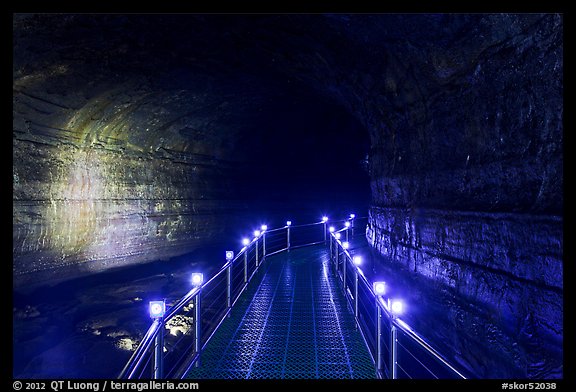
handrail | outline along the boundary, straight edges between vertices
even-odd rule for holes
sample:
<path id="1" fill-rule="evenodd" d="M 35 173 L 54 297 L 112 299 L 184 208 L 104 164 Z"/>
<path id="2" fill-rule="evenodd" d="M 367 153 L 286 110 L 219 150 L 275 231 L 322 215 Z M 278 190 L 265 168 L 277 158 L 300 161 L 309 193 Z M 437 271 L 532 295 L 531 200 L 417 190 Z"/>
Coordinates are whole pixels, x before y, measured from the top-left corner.
<path id="1" fill-rule="evenodd" d="M 289 227 L 294 228 L 299 228 L 303 227 L 314 226 L 319 224 L 323 224 L 325 222 L 321 221 L 318 221 L 320 222 L 315 222 L 306 224 L 302 224 L 296 225 L 293 224 Z"/>
<path id="2" fill-rule="evenodd" d="M 131 379 L 134 375 L 135 370 L 139 367 L 143 359 L 143 355 L 149 350 L 160 329 L 163 323 L 159 320 L 154 320 L 153 323 L 149 329 L 141 342 L 137 348 L 134 352 L 131 357 L 122 370 L 120 374 L 119 378 L 126 378 Z"/>
<path id="3" fill-rule="evenodd" d="M 204 283 L 203 283 L 201 287 L 207 286 L 211 283 L 217 278 L 225 272 L 226 272 L 228 268 L 232 263 L 230 262 L 228 262 L 224 264 L 218 272 L 207 281 Z"/>
<path id="4" fill-rule="evenodd" d="M 328 233 L 327 221 L 296 225 L 288 224 L 282 227 L 263 231 L 249 242 L 206 281 L 193 288 L 168 309 L 162 318 L 155 318 L 142 340 L 120 373 L 119 378 L 133 379 L 143 377 L 147 367 L 151 368 L 151 378 L 162 378 L 166 376 L 181 377 L 198 361 L 202 352 L 258 271 L 267 256 L 299 247 L 322 243 L 328 243 L 336 275 L 342 283 L 344 294 L 355 314 L 356 322 L 374 362 L 378 377 L 399 378 L 398 367 L 406 376 L 412 377 L 402 366 L 409 367 L 400 353 L 404 351 L 414 357 L 423 370 L 424 374 L 439 378 L 430 368 L 434 368 L 433 363 L 423 363 L 401 344 L 406 338 L 423 350 L 421 360 L 426 361 L 425 356 L 430 355 L 450 377 L 467 378 L 429 343 L 393 312 L 382 296 L 376 293 L 360 267 L 354 264 L 351 252 L 344 248 L 344 242 L 336 238 L 336 234 L 345 231 L 348 240 L 348 229 L 354 234 L 354 220 L 359 220 L 367 217 L 355 217 L 331 222 L 351 222 L 350 226 Z M 188 337 L 193 338 L 169 372 L 163 372 L 163 363 L 171 352 L 165 354 L 164 334 L 171 323 L 179 314 L 184 321 L 189 320 L 194 326 Z M 295 245 L 291 244 L 291 230 L 323 225 L 322 232 L 318 236 L 319 240 L 306 237 L 306 241 Z M 355 283 L 353 287 L 347 283 L 346 271 L 350 265 L 353 269 Z M 360 302 L 360 286 L 368 295 L 368 303 Z M 183 345 L 183 336 L 170 347 L 173 352 Z M 202 314 L 203 309 L 207 311 L 212 318 L 206 321 Z M 391 341 L 388 347 L 382 337 L 388 333 Z M 378 315 L 374 323 L 366 324 L 373 316 L 375 310 Z M 180 315 L 183 309 L 188 314 L 192 309 L 195 316 Z M 203 329 L 203 322 L 211 325 L 210 329 Z M 382 347 L 384 343 L 388 351 L 386 356 Z M 375 328 L 377 332 L 375 337 L 370 329 Z M 225 294 L 215 294 L 220 290 L 225 290 Z M 221 297 L 226 298 L 226 303 L 221 303 Z M 200 302 L 200 295 L 205 299 Z"/>
<path id="5" fill-rule="evenodd" d="M 400 319 L 394 319 L 393 322 L 397 327 L 402 329 L 404 332 L 417 342 L 430 353 L 434 356 L 453 372 L 455 373 L 463 379 L 467 378 L 446 360 L 443 356 L 426 341 L 422 337 L 412 330 L 410 326 Z"/>
<path id="6" fill-rule="evenodd" d="M 154 319 L 151 325 L 138 346 L 120 373 L 118 377 L 130 379 L 143 377 L 162 378 L 168 375 L 175 376 L 183 376 L 185 371 L 197 360 L 205 347 L 255 275 L 267 256 L 293 248 L 326 242 L 325 220 L 315 223 L 295 225 L 288 224 L 278 228 L 262 230 L 259 235 L 255 236 L 216 272 L 207 280 L 190 290 L 164 313 L 162 318 Z M 182 311 L 191 312 L 185 307 L 191 303 L 195 315 L 187 318 L 194 324 L 193 333 L 189 332 L 193 342 L 188 346 L 189 353 L 184 353 L 184 363 L 180 360 L 176 361 L 171 370 L 167 372 L 163 371 L 163 362 L 168 355 L 163 352 L 165 347 L 164 340 L 165 330 L 170 324 Z M 290 244 L 290 231 L 324 224 L 325 228 L 320 232 L 316 232 L 317 238 L 307 238 L 305 243 Z M 205 306 L 206 298 L 200 304 L 200 296 L 208 297 L 219 288 L 227 292 L 225 296 L 227 304 L 219 304 L 219 299 L 222 295 L 212 295 L 213 302 Z M 209 319 L 208 324 L 216 326 L 206 331 L 201 326 L 208 321 L 203 319 L 202 311 L 206 309 L 211 313 L 216 312 L 216 318 Z M 147 366 L 151 366 L 151 376 L 145 376 Z M 283 243 L 278 247 L 278 235 L 283 236 L 279 241 Z M 175 345 L 182 341 L 177 339 Z M 222 282 L 225 276 L 226 284 Z M 238 268 L 243 266 L 243 271 Z"/>
<path id="7" fill-rule="evenodd" d="M 354 265 L 352 257 L 348 249 L 344 249 L 343 242 L 334 235 L 348 229 L 348 226 L 330 233 L 330 258 L 333 262 L 336 274 L 342 284 L 342 288 L 346 297 L 356 316 L 356 323 L 372 356 L 373 361 L 377 368 L 378 377 L 387 376 L 391 378 L 399 378 L 397 372 L 399 357 L 398 353 L 399 337 L 396 330 L 401 331 L 409 339 L 430 355 L 447 371 L 449 376 L 463 379 L 467 378 L 463 373 L 450 364 L 448 360 L 426 340 L 418 334 L 404 321 L 395 314 L 384 299 L 382 295 L 375 292 L 373 287 L 364 274 L 360 266 Z M 373 348 L 369 337 L 371 332 L 365 329 L 368 328 L 360 322 L 360 316 L 364 319 L 370 319 L 370 314 L 359 314 L 366 306 L 362 308 L 358 305 L 359 293 L 359 284 L 369 292 L 377 311 L 378 315 L 375 321 L 377 331 Z M 390 345 L 386 356 L 382 351 L 382 322 L 380 318 L 383 313 L 390 324 Z M 355 282 L 354 287 L 350 287 L 347 283 L 346 271 L 349 265 L 354 268 Z M 418 361 L 423 368 L 433 377 L 438 378 L 435 373 Z M 382 367 L 388 358 L 388 371 Z M 331 249 L 335 248 L 334 255 Z M 341 257 L 345 259 L 340 261 Z"/>
<path id="8" fill-rule="evenodd" d="M 285 229 L 287 229 L 285 228 L 289 226 L 281 226 L 283 227 L 279 227 L 274 229 L 267 229 L 266 232 L 269 233 L 279 231 Z"/>
<path id="9" fill-rule="evenodd" d="M 183 308 L 186 303 L 190 301 L 193 297 L 197 295 L 200 290 L 200 288 L 196 287 L 192 289 L 174 305 L 172 306 L 165 316 L 165 320 L 171 319 L 177 312 Z"/>

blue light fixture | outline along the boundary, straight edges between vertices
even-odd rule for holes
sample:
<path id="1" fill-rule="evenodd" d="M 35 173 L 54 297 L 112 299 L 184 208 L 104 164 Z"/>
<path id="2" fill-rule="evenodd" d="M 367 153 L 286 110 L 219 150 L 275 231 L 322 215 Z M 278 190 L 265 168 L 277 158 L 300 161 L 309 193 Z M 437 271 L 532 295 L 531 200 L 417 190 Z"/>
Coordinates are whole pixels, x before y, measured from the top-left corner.
<path id="1" fill-rule="evenodd" d="M 343 242 L 342 245 L 344 249 L 348 249 L 349 247 L 349 242 L 345 241 L 347 242 Z"/>
<path id="2" fill-rule="evenodd" d="M 191 278 L 191 282 L 193 286 L 197 287 L 203 284 L 203 274 L 201 273 L 192 273 Z"/>
<path id="3" fill-rule="evenodd" d="M 264 224 L 264 225 L 261 226 L 261 231 L 263 232 L 267 230 L 268 228 L 268 226 Z"/>
<path id="4" fill-rule="evenodd" d="M 392 313 L 396 315 L 402 314 L 404 309 L 404 305 L 402 301 L 397 299 L 393 300 L 392 300 L 390 305 L 389 307 Z"/>
<path id="5" fill-rule="evenodd" d="M 329 232 L 332 233 L 335 231 L 335 228 L 332 226 L 329 227 Z"/>
<path id="6" fill-rule="evenodd" d="M 347 220 L 344 224 L 346 228 L 350 227 L 350 222 L 348 221 Z"/>
<path id="7" fill-rule="evenodd" d="M 324 222 L 324 223 L 328 221 L 329 218 L 327 216 L 323 216 L 322 218 L 322 222 Z"/>
<path id="8" fill-rule="evenodd" d="M 286 224 L 286 226 L 291 226 L 292 225 L 292 221 L 287 221 Z"/>
<path id="9" fill-rule="evenodd" d="M 386 286 L 385 282 L 381 281 L 379 281 L 373 283 L 373 290 L 375 295 L 380 296 L 384 295 L 386 291 Z"/>
<path id="10" fill-rule="evenodd" d="M 350 214 L 350 218 L 353 219 L 355 218 L 355 214 L 351 213 L 353 214 Z"/>
<path id="11" fill-rule="evenodd" d="M 152 319 L 158 319 L 163 317 L 165 313 L 166 309 L 164 301 L 150 301 L 149 304 L 149 314 Z"/>
<path id="12" fill-rule="evenodd" d="M 255 238 L 258 238 L 261 234 L 262 233 L 258 230 L 255 230 L 253 233 Z"/>
<path id="13" fill-rule="evenodd" d="M 335 238 L 339 240 L 341 238 L 341 234 L 340 233 L 336 233 L 335 236 Z"/>
<path id="14" fill-rule="evenodd" d="M 361 256 L 354 256 L 353 258 L 353 262 L 356 266 L 360 266 L 362 262 L 362 260 Z"/>
<path id="15" fill-rule="evenodd" d="M 249 245 L 250 241 L 248 238 L 243 238 L 242 240 L 242 244 L 245 246 Z"/>
<path id="16" fill-rule="evenodd" d="M 233 260 L 234 256 L 234 252 L 232 251 L 227 251 L 225 252 L 226 258 L 226 260 L 229 261 Z"/>

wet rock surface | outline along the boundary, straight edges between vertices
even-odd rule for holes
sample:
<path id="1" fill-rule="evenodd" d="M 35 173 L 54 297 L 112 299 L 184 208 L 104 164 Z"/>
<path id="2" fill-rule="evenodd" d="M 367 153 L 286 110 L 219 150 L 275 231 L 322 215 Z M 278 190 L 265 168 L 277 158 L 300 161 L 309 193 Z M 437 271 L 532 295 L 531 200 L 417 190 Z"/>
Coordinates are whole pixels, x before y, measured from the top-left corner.
<path id="1" fill-rule="evenodd" d="M 202 251 L 184 255 L 169 261 L 157 261 L 138 266 L 130 266 L 45 287 L 15 292 L 14 309 L 13 340 L 15 348 L 13 373 L 15 378 L 116 378 L 151 324 L 147 308 L 148 301 L 164 297 L 169 305 L 174 303 L 190 289 L 189 276 L 191 270 L 202 270 L 211 275 L 220 266 L 210 260 L 222 255 L 221 247 L 213 244 Z"/>

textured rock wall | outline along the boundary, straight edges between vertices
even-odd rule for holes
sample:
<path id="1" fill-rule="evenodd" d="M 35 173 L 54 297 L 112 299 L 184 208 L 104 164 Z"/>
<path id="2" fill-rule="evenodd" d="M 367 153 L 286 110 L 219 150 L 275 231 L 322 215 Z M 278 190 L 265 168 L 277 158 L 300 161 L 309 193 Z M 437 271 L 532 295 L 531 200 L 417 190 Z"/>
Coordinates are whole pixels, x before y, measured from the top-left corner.
<path id="1" fill-rule="evenodd" d="M 218 169 L 164 159 L 154 159 L 93 148 L 80 147 L 67 144 L 49 146 L 15 139 L 14 144 L 14 159 L 20 163 L 13 168 L 14 186 L 13 223 L 14 278 L 16 284 L 37 280 L 40 272 L 46 279 L 102 270 L 111 266 L 162 259 L 184 253 L 225 228 L 226 209 L 233 205 L 219 201 L 215 182 L 208 182 L 208 178 L 218 177 Z"/>
<path id="2" fill-rule="evenodd" d="M 500 329 L 510 338 L 510 342 L 494 348 L 504 353 L 522 377 L 558 377 L 562 372 L 563 299 L 562 156 L 562 22 L 559 16 L 546 15 L 524 24 L 528 19 L 509 19 L 507 27 L 499 24 L 506 20 L 485 18 L 473 28 L 474 34 L 482 31 L 480 47 L 490 41 L 483 51 L 472 50 L 466 32 L 443 48 L 439 47 L 429 54 L 435 70 L 417 90 L 397 85 L 396 108 L 389 115 L 390 120 L 373 137 L 373 149 L 371 157 L 372 199 L 368 237 L 375 248 L 396 264 L 450 288 L 461 297 L 486 307 Z M 523 347 L 519 355 L 512 346 L 512 342 Z"/>
<path id="3" fill-rule="evenodd" d="M 455 330 L 467 338 L 451 339 L 447 353 L 467 353 L 461 361 L 479 377 L 548 377 L 559 377 L 562 373 L 563 306 L 562 224 L 559 217 L 498 213 L 487 213 L 422 209 L 375 208 L 370 210 L 370 222 L 367 237 L 374 248 L 407 271 L 428 278 L 441 290 L 447 289 L 454 297 L 467 299 L 471 306 L 466 309 L 454 308 L 446 313 L 446 330 Z M 473 357 L 481 351 L 473 346 L 483 341 L 494 354 L 493 363 L 487 367 L 487 360 Z M 424 322 L 421 328 L 435 330 L 433 323 Z M 485 325 L 487 330 L 478 326 Z M 505 363 L 506 369 L 500 369 Z"/>
<path id="4" fill-rule="evenodd" d="M 428 276 L 460 291 L 465 295 L 474 295 L 480 285 L 488 283 L 473 279 L 473 274 L 465 270 L 475 270 L 479 273 L 497 274 L 531 284 L 545 291 L 562 292 L 562 233 L 561 218 L 552 216 L 523 215 L 519 214 L 489 213 L 420 209 L 411 210 L 395 208 L 381 208 L 375 207 L 370 210 L 371 224 L 368 232 L 368 236 L 381 253 L 394 259 L 403 260 L 407 269 Z M 503 294 L 499 288 L 494 287 L 496 293 Z"/>
<path id="5" fill-rule="evenodd" d="M 117 77 L 108 71 L 96 72 L 78 64 L 53 70 L 53 67 L 33 69 L 26 72 L 16 68 L 14 88 L 13 167 L 13 271 L 15 286 L 72 277 L 117 266 L 167 258 L 185 253 L 226 229 L 229 209 L 236 210 L 243 207 L 232 190 L 236 171 L 232 162 L 224 160 L 234 135 L 216 126 L 206 129 L 213 113 L 195 109 L 214 103 L 180 90 L 155 91 L 150 83 L 135 83 L 141 76 Z"/>
<path id="6" fill-rule="evenodd" d="M 236 146 L 238 128 L 229 125 L 240 120 L 232 115 L 229 94 L 211 83 L 210 77 L 201 71 L 180 72 L 167 64 L 166 56 L 154 55 L 157 45 L 139 42 L 137 33 L 122 35 L 124 19 L 92 16 L 22 15 L 14 18 L 13 123 L 13 266 L 15 286 L 71 277 L 116 266 L 168 258 L 188 252 L 226 229 L 230 210 L 242 208 L 239 195 L 233 191 L 240 157 L 229 154 Z"/>

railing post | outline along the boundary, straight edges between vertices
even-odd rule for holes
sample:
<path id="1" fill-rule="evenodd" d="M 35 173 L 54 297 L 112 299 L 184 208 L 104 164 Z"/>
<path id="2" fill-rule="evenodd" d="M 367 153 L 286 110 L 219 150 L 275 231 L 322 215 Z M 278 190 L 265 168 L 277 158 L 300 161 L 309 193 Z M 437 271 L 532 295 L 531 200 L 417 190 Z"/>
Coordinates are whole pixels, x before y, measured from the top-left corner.
<path id="1" fill-rule="evenodd" d="M 198 367 L 200 366 L 201 338 L 201 291 L 198 291 L 195 297 L 195 301 L 194 306 L 195 310 L 194 323 L 195 328 L 194 347 L 195 351 L 198 356 L 196 363 L 195 361 L 195 366 Z"/>
<path id="2" fill-rule="evenodd" d="M 255 246 L 255 260 L 256 268 L 258 268 L 259 264 L 259 258 L 258 243 L 258 239 L 256 239 Z"/>
<path id="3" fill-rule="evenodd" d="M 160 325 L 159 331 L 155 338 L 154 349 L 153 377 L 153 379 L 163 379 L 163 358 L 164 336 L 164 321 L 162 318 Z"/>
<path id="4" fill-rule="evenodd" d="M 391 350 L 390 351 L 390 357 L 391 377 L 393 379 L 397 379 L 397 330 L 396 326 L 392 324 L 390 338 L 391 342 L 390 343 Z"/>
<path id="5" fill-rule="evenodd" d="M 327 238 L 327 223 L 325 220 L 323 223 L 323 229 L 324 235 L 323 233 L 324 237 L 322 238 L 324 238 L 324 242 L 326 242 Z"/>
<path id="6" fill-rule="evenodd" d="M 348 255 L 347 257 L 345 250 L 343 253 L 344 258 L 343 263 L 343 287 L 344 295 L 346 296 L 347 291 L 346 288 L 346 277 L 347 271 Z"/>
<path id="7" fill-rule="evenodd" d="M 331 237 L 333 237 L 330 233 L 329 239 L 330 249 L 330 253 L 329 253 L 331 260 L 333 257 L 333 252 L 332 250 L 333 246 L 332 241 L 333 243 L 333 238 Z"/>
<path id="8" fill-rule="evenodd" d="M 248 278 L 248 249 L 247 247 L 244 253 L 244 283 L 247 284 Z"/>
<path id="9" fill-rule="evenodd" d="M 287 248 L 289 251 L 291 246 L 290 239 L 290 225 L 287 225 Z"/>
<path id="10" fill-rule="evenodd" d="M 331 250 L 330 257 L 330 261 L 333 262 L 334 258 L 334 249 L 337 245 L 336 243 L 335 236 L 333 235 L 331 235 L 331 245 L 330 252 Z"/>
<path id="11" fill-rule="evenodd" d="M 350 227 L 352 232 L 352 236 L 354 236 L 354 222 L 355 216 L 352 216 L 350 220 L 351 224 Z"/>
<path id="12" fill-rule="evenodd" d="M 355 312 L 356 323 L 355 325 L 357 329 L 358 325 L 358 280 L 359 282 L 358 275 L 358 266 L 356 266 L 355 271 L 355 286 L 354 290 L 355 306 L 354 308 Z"/>
<path id="13" fill-rule="evenodd" d="M 377 351 L 376 349 L 377 355 L 377 361 L 376 359 L 377 370 L 379 373 L 382 369 L 382 360 L 381 355 L 382 357 L 381 348 L 381 324 L 382 312 L 379 304 L 378 303 L 378 299 L 376 299 L 377 316 L 376 321 L 377 325 L 376 332 L 376 339 Z"/>
<path id="14" fill-rule="evenodd" d="M 339 257 L 339 249 L 338 240 L 335 240 L 335 266 L 336 271 L 338 271 Z"/>
<path id="15" fill-rule="evenodd" d="M 266 256 L 266 233 L 265 231 L 262 235 L 263 242 L 262 249 L 262 260 L 263 262 Z"/>
<path id="16" fill-rule="evenodd" d="M 346 241 L 349 242 L 349 228 L 347 227 L 345 231 L 346 231 Z"/>
<path id="17" fill-rule="evenodd" d="M 341 248 L 337 247 L 336 256 L 336 264 L 335 262 L 336 269 L 337 274 L 339 271 L 339 267 L 340 261 L 339 263 L 340 253 L 340 249 Z M 339 278 L 339 275 L 338 276 Z"/>
<path id="18" fill-rule="evenodd" d="M 227 269 L 227 307 L 229 311 L 231 308 L 231 287 L 232 281 L 231 276 L 232 262 L 229 262 L 229 265 Z M 230 313 L 227 314 L 230 315 Z"/>
<path id="19" fill-rule="evenodd" d="M 338 274 L 339 250 L 338 244 L 336 241 L 335 248 L 335 255 L 334 260 L 335 270 L 337 274 Z"/>

